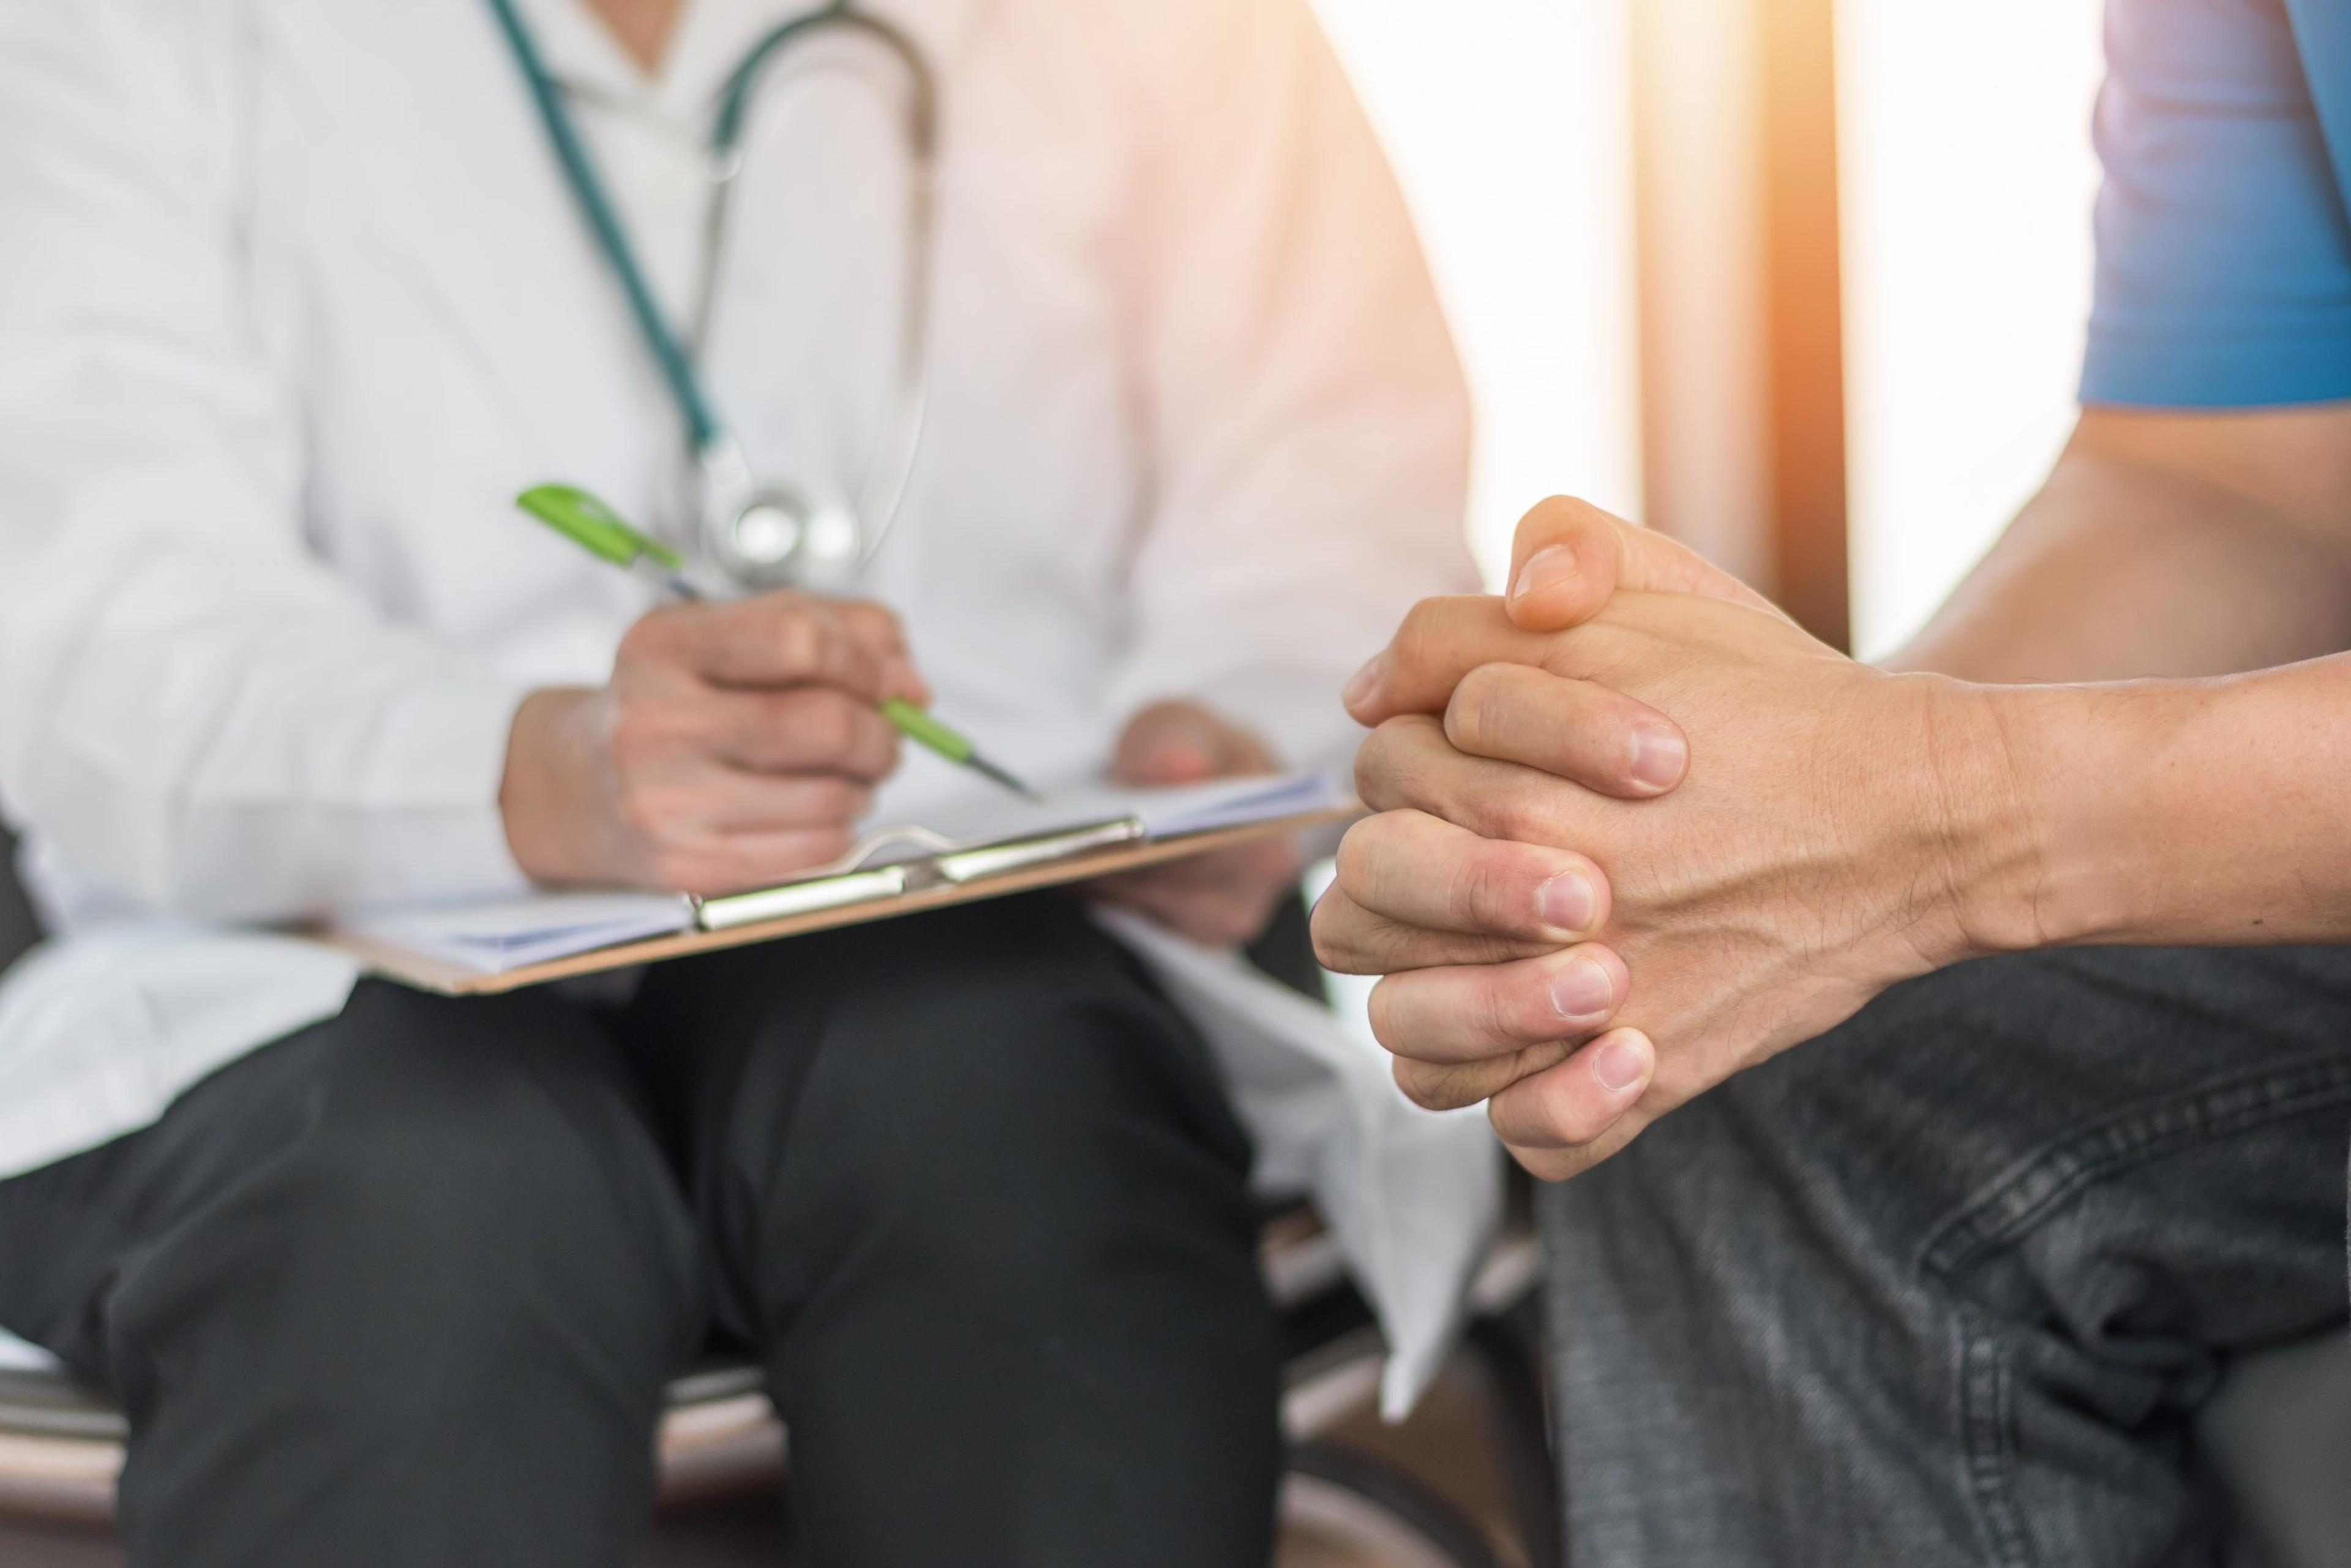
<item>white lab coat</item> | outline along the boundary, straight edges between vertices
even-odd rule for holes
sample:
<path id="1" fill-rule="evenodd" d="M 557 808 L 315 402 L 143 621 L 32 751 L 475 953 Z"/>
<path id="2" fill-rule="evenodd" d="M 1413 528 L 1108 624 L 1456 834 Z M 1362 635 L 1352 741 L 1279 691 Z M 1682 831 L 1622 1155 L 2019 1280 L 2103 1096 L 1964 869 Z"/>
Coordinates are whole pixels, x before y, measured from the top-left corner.
<path id="1" fill-rule="evenodd" d="M 0 808 L 27 833 L 27 875 L 59 936 L 0 986 L 0 1175 L 32 1167 L 150 1122 L 196 1076 L 340 1008 L 355 977 L 347 959 L 256 927 L 371 904 L 516 889 L 495 800 L 511 712 L 534 685 L 600 682 L 644 591 L 512 511 L 523 486 L 563 478 L 674 532 L 685 512 L 679 423 L 565 188 L 486 5 L 468 0 L 0 0 Z M 1259 731 L 1301 765 L 1341 763 L 1355 739 L 1332 695 L 1415 597 L 1471 582 L 1461 531 L 1467 400 L 1398 193 L 1302 0 L 874 0 L 918 39 L 943 81 L 943 166 L 930 427 L 899 524 L 861 589 L 902 612 L 941 709 L 1021 771 L 1052 780 L 1097 773 L 1123 717 L 1156 697 L 1194 696 Z M 769 89 L 753 118 L 707 379 L 759 468 L 824 466 L 852 487 L 878 431 L 896 351 L 902 182 L 890 73 L 831 43 Z M 1142 935 L 1222 1048 L 1273 1176 L 1322 1188 L 1400 1339 L 1419 1349 L 1390 1394 L 1418 1379 L 1491 1207 L 1491 1156 L 1475 1125 L 1410 1113 L 1365 1051 L 1214 977 L 1217 960 Z M 694 0 L 661 78 L 648 84 L 571 0 L 527 5 L 672 308 L 682 311 L 705 190 L 694 139 L 716 87 L 753 37 L 795 7 L 776 0 Z M 967 785 L 918 757 L 883 798 L 882 814 L 906 817 Z"/>

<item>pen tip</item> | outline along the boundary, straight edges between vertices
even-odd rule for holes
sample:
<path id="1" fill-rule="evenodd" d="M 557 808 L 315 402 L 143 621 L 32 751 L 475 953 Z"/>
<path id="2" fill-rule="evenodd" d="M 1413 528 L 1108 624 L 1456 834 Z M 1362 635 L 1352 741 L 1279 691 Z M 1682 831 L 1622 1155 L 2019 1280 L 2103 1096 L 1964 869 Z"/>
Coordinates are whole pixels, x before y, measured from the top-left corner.
<path id="1" fill-rule="evenodd" d="M 1044 803 L 1046 796 L 1016 776 L 975 753 L 969 758 L 969 765 L 1006 789 L 1035 803 Z"/>

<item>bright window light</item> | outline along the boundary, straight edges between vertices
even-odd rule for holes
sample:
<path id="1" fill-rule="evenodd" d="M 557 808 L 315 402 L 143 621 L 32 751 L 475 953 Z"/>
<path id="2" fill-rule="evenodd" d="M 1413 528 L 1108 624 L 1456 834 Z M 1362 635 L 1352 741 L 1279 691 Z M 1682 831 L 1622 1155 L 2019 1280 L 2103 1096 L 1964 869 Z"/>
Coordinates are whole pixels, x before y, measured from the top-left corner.
<path id="1" fill-rule="evenodd" d="M 1640 482 L 1626 0 L 1316 0 L 1316 8 L 1384 142 L 1412 206 L 1471 382 L 1479 430 L 1470 521 L 1472 540 L 1491 579 L 1506 567 L 1510 529 L 1525 508 L 1549 493 L 1570 492 L 1637 517 Z"/>
<path id="2" fill-rule="evenodd" d="M 2090 214 L 2097 176 L 2088 130 L 2102 65 L 2098 0 L 1981 0 L 1965 6 L 1926 6 L 1917 0 L 1838 0 L 1838 20 L 1855 627 L 1856 649 L 1866 658 L 1890 651 L 1920 625 L 2040 483 L 2071 426 L 2092 263 Z"/>

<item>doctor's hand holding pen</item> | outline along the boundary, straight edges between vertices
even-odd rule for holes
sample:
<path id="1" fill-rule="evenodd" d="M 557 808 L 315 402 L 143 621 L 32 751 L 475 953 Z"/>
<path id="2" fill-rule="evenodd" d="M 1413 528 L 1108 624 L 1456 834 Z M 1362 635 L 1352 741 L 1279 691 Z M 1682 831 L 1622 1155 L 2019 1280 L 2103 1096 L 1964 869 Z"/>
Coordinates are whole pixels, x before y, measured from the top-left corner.
<path id="1" fill-rule="evenodd" d="M 539 883 L 642 886 L 713 894 L 773 884 L 847 853 L 877 786 L 899 763 L 900 733 L 876 705 L 929 700 L 893 614 L 875 604 L 774 591 L 733 602 L 682 602 L 654 608 L 628 631 L 604 687 L 539 689 L 523 702 L 511 728 L 499 801 L 509 845 L 521 869 Z"/>

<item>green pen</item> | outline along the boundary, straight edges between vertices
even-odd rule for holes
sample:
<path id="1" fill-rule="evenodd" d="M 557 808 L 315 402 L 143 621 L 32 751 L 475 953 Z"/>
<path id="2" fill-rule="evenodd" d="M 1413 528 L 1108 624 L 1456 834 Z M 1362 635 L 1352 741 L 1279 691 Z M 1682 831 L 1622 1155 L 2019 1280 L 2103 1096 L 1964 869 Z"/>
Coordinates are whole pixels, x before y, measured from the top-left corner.
<path id="1" fill-rule="evenodd" d="M 570 486 L 543 485 L 526 491 L 516 501 L 519 507 L 596 556 L 652 582 L 677 597 L 696 601 L 716 597 L 697 578 L 693 564 L 678 552 L 636 529 L 597 497 Z M 880 703 L 878 712 L 904 736 L 954 764 L 972 769 L 1009 790 L 1035 801 L 1044 799 L 1039 791 L 982 755 L 969 738 L 909 701 L 894 698 Z"/>

